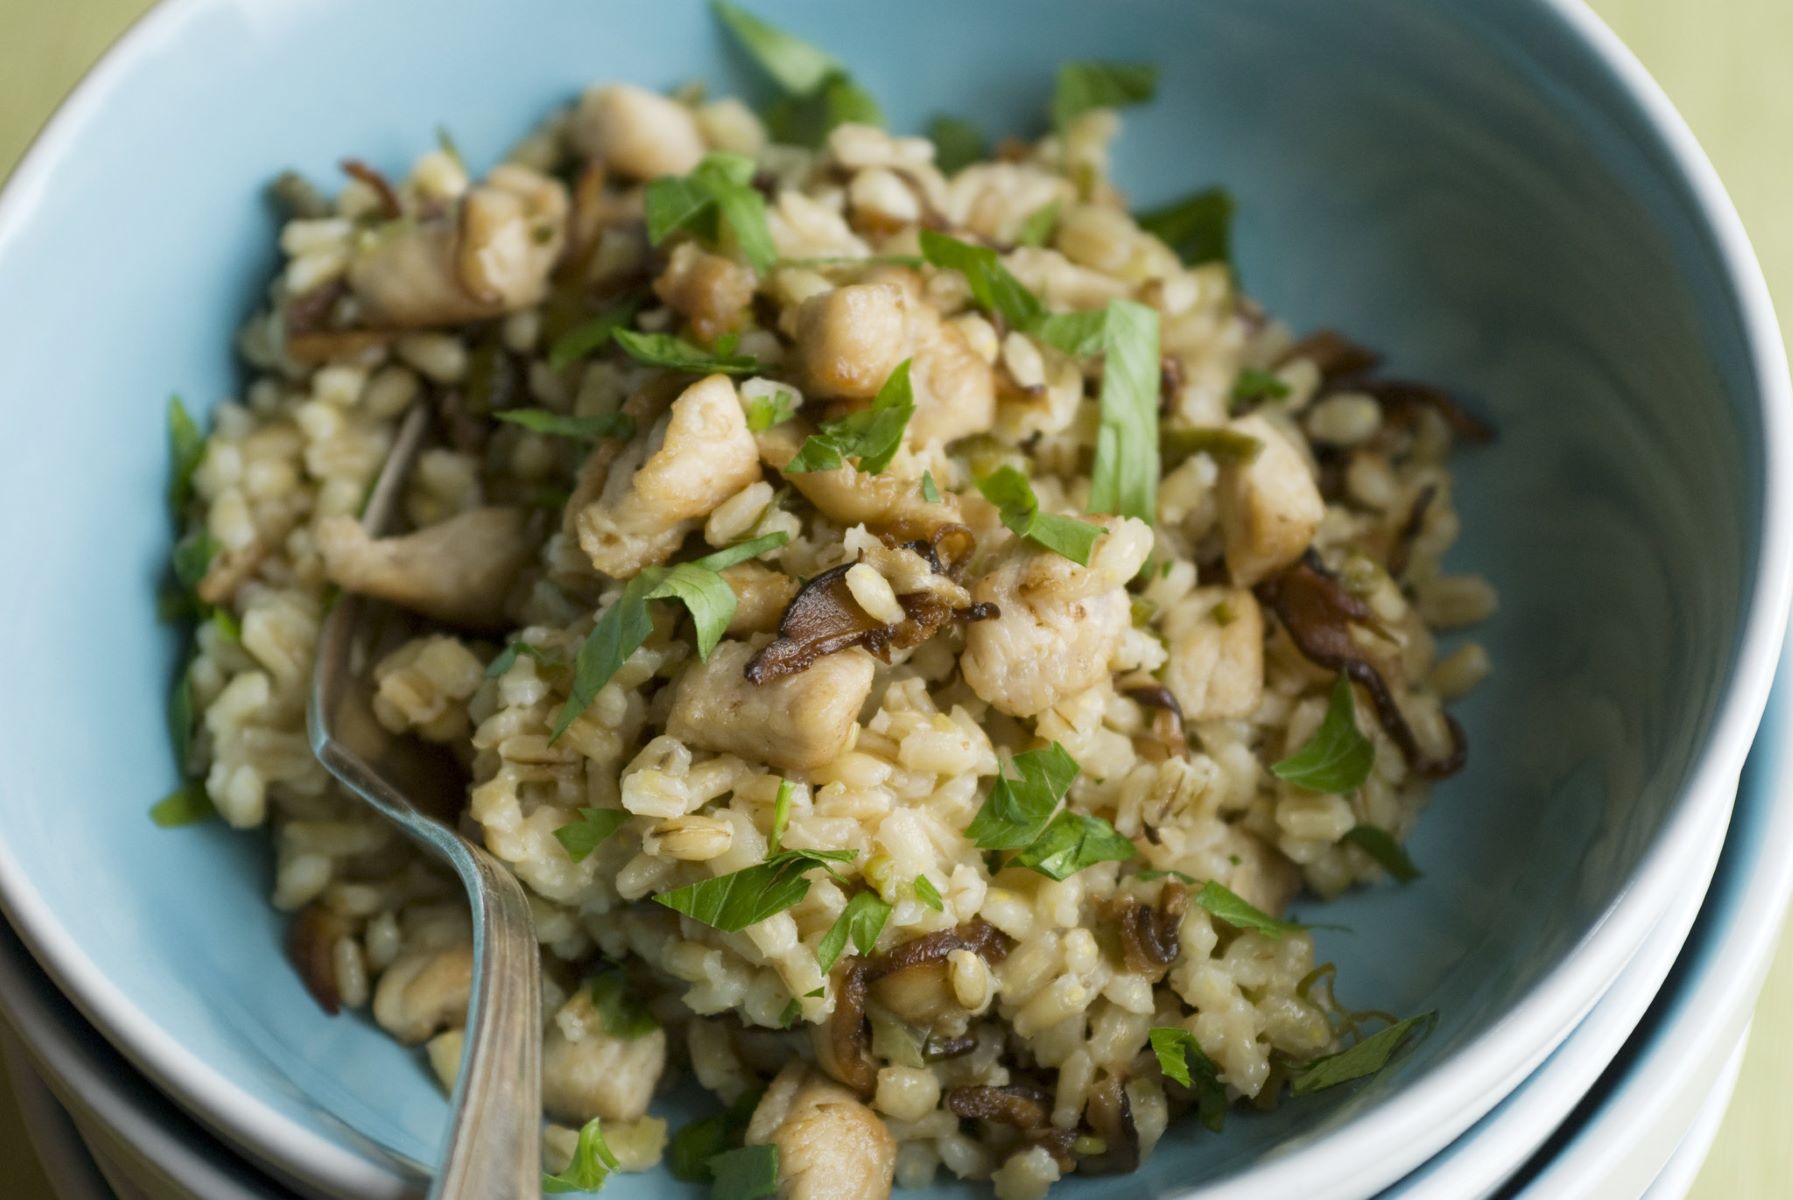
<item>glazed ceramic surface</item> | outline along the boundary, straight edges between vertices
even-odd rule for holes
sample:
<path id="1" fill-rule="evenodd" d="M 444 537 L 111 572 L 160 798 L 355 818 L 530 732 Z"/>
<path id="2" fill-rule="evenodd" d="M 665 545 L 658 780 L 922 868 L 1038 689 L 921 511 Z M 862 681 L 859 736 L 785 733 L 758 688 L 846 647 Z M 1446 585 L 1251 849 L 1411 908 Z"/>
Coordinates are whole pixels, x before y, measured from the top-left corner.
<path id="1" fill-rule="evenodd" d="M 1657 923 L 1701 836 L 1725 819 L 1734 779 L 1768 688 L 1787 599 L 1787 401 L 1781 353 L 1758 272 L 1710 168 L 1642 73 L 1580 9 L 1548 1 L 1358 0 L 1351 4 L 917 0 L 905 6 L 762 0 L 763 14 L 835 50 L 906 130 L 938 110 L 973 116 L 992 133 L 1038 129 L 1056 63 L 1071 57 L 1154 59 L 1165 69 L 1158 102 L 1128 115 L 1115 175 L 1141 204 L 1221 181 L 1239 198 L 1238 263 L 1245 286 L 1299 329 L 1336 325 L 1387 352 L 1393 370 L 1457 388 L 1500 425 L 1500 444 L 1462 457 L 1456 490 L 1468 533 L 1453 564 L 1499 583 L 1502 614 L 1482 631 L 1496 674 L 1460 711 L 1472 741 L 1470 769 L 1440 789 L 1412 847 L 1425 880 L 1353 894 L 1327 914 L 1353 931 L 1321 937 L 1349 1003 L 1442 1014 L 1435 1034 L 1377 1080 L 1231 1121 L 1224 1138 L 1179 1124 L 1138 1177 L 1072 1183 L 1065 1196 L 1173 1195 L 1199 1179 L 1217 1194 L 1359 1195 L 1398 1178 L 1478 1117 L 1570 1031 Z M 595 78 L 755 92 L 751 73 L 696 0 L 388 0 L 171 0 L 126 39 L 49 127 L 0 200 L 0 540 L 15 568 L 0 585 L 0 658 L 12 671 L 0 722 L 0 899 L 62 987 L 131 1058 L 212 1126 L 312 1182 L 362 1196 L 402 1193 L 436 1154 L 445 1107 L 424 1065 L 359 1018 L 325 1018 L 282 961 L 264 840 L 213 827 L 158 833 L 144 810 L 173 784 L 162 713 L 178 645 L 153 614 L 166 551 L 164 404 L 171 390 L 204 409 L 241 383 L 229 342 L 274 269 L 274 222 L 259 189 L 289 166 L 323 179 L 349 153 L 398 171 L 445 125 L 475 162 L 491 162 L 518 133 Z M 659 1173 L 613 1183 L 617 1197 L 685 1194 Z"/>

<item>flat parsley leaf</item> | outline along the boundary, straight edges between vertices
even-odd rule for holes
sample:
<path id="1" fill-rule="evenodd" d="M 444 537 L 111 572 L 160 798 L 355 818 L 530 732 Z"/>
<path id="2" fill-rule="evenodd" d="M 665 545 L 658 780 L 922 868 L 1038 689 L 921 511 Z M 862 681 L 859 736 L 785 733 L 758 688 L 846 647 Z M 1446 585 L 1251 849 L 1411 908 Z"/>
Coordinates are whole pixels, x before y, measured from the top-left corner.
<path id="1" fill-rule="evenodd" d="M 1286 398 L 1291 392 L 1290 386 L 1273 372 L 1256 367 L 1244 367 L 1240 372 L 1230 393 L 1229 411 L 1235 415 L 1267 401 Z"/>
<path id="2" fill-rule="evenodd" d="M 1374 825 L 1360 824 L 1348 831 L 1343 840 L 1363 850 L 1397 881 L 1404 884 L 1420 878 L 1422 873 L 1416 866 L 1403 847 L 1390 833 Z"/>
<path id="3" fill-rule="evenodd" d="M 1203 1050 L 1192 1033 L 1180 1027 L 1158 1027 L 1150 1030 L 1149 1039 L 1164 1076 L 1196 1091 L 1199 1120 L 1213 1132 L 1220 1132 L 1223 1127 L 1227 1104 L 1226 1090 L 1219 1080 L 1217 1066 Z"/>
<path id="4" fill-rule="evenodd" d="M 1040 320 L 1032 331 L 1036 337 L 1069 355 L 1079 358 L 1093 357 L 1104 352 L 1104 340 L 1108 310 L 1104 309 L 1049 314 Z"/>
<path id="5" fill-rule="evenodd" d="M 1100 398 L 1100 417 L 1090 484 L 1089 511 L 1137 517 L 1149 524 L 1156 519 L 1156 490 L 1159 477 L 1158 416 L 1161 371 L 1159 314 L 1152 308 L 1125 299 L 1110 302 L 1103 327 L 1104 367 Z"/>
<path id="6" fill-rule="evenodd" d="M 678 599 L 688 607 L 696 626 L 700 657 L 707 659 L 733 614 L 736 598 L 718 572 L 786 543 L 789 536 L 781 530 L 673 567 L 648 567 L 628 582 L 620 596 L 600 617 L 580 647 L 575 663 L 573 686 L 551 737 L 556 740 L 594 700 L 598 693 L 653 631 L 646 605 L 650 599 Z"/>
<path id="7" fill-rule="evenodd" d="M 1137 225 L 1169 245 L 1187 265 L 1196 265 L 1213 261 L 1231 263 L 1231 224 L 1235 206 L 1231 194 L 1219 187 L 1204 190 L 1139 216 Z"/>
<path id="8" fill-rule="evenodd" d="M 506 674 L 521 656 L 527 655 L 543 667 L 556 668 L 566 665 L 558 656 L 517 638 L 508 644 L 488 665 L 485 671 L 485 678 L 496 679 Z"/>
<path id="9" fill-rule="evenodd" d="M 603 1186 L 609 1174 L 619 1169 L 619 1162 L 604 1140 L 601 1130 L 601 1119 L 594 1117 L 581 1129 L 573 1156 L 565 1170 L 555 1175 L 544 1174 L 541 1185 L 543 1193 L 552 1194 L 597 1191 Z"/>
<path id="10" fill-rule="evenodd" d="M 917 899 L 933 911 L 944 912 L 944 903 L 943 898 L 933 883 L 924 875 L 918 875 L 914 881 L 912 887 Z"/>
<path id="11" fill-rule="evenodd" d="M 817 90 L 829 76 L 845 72 L 844 64 L 826 51 L 783 31 L 728 0 L 713 0 L 713 10 L 739 42 L 784 91 L 794 94 L 804 94 Z"/>
<path id="12" fill-rule="evenodd" d="M 833 873 L 830 863 L 848 862 L 857 856 L 857 851 L 780 850 L 762 863 L 655 895 L 654 901 L 723 932 L 736 932 L 796 905 L 807 895 L 810 885 L 806 872 L 820 867 Z"/>
<path id="13" fill-rule="evenodd" d="M 1044 749 L 1026 751 L 1014 756 L 1011 764 L 1018 777 L 1012 779 L 1002 771 L 964 834 L 981 850 L 1019 850 L 1033 841 L 1046 826 L 1080 771 L 1077 763 L 1062 746 L 1055 742 Z"/>
<path id="14" fill-rule="evenodd" d="M 1216 918 L 1238 929 L 1260 932 L 1272 938 L 1279 938 L 1290 933 L 1301 932 L 1314 927 L 1297 922 L 1276 919 L 1261 911 L 1220 883 L 1209 880 L 1194 897 L 1194 901 Z"/>
<path id="15" fill-rule="evenodd" d="M 1059 67 L 1052 105 L 1053 122 L 1061 136 L 1076 118 L 1094 109 L 1126 107 L 1151 100 L 1156 92 L 1158 68 L 1153 64 L 1106 61 L 1067 62 Z"/>
<path id="16" fill-rule="evenodd" d="M 816 955 L 819 967 L 825 974 L 831 970 L 844 951 L 849 940 L 860 955 L 870 954 L 893 909 L 874 892 L 863 891 L 855 894 L 818 945 Z"/>
<path id="17" fill-rule="evenodd" d="M 920 488 L 923 499 L 929 503 L 940 503 L 941 497 L 930 471 L 924 470 L 921 480 Z"/>
<path id="18" fill-rule="evenodd" d="M 599 845 L 630 820 L 631 814 L 622 809 L 602 809 L 594 807 L 583 807 L 578 810 L 579 819 L 564 824 L 554 830 L 554 835 L 573 862 L 583 861 Z"/>
<path id="19" fill-rule="evenodd" d="M 645 191 L 644 204 L 649 242 L 657 247 L 676 230 L 687 229 L 704 241 L 717 244 L 726 230 L 749 263 L 760 272 L 769 271 L 778 259 L 767 220 L 764 198 L 752 183 L 756 168 L 752 160 L 741 155 L 710 152 L 688 176 L 666 176 L 650 181 Z"/>
<path id="20" fill-rule="evenodd" d="M 1026 477 L 1013 466 L 1004 466 L 978 482 L 977 486 L 986 499 L 998 506 L 1001 522 L 1016 534 L 1081 565 L 1087 565 L 1095 543 L 1106 531 L 1102 526 L 1076 518 L 1040 512 L 1036 498 Z"/>
<path id="21" fill-rule="evenodd" d="M 777 854 L 782 848 L 782 840 L 788 825 L 795 786 L 790 780 L 781 780 L 775 797 L 773 819 L 769 842 L 770 853 Z"/>
<path id="22" fill-rule="evenodd" d="M 606 437 L 628 439 L 634 435 L 634 421 L 624 413 L 616 412 L 584 417 L 565 415 L 538 408 L 502 410 L 493 414 L 496 419 L 517 425 L 536 433 L 585 440 L 596 440 Z"/>
<path id="23" fill-rule="evenodd" d="M 1279 778 L 1312 791 L 1339 794 L 1350 792 L 1362 785 L 1373 767 L 1375 752 L 1373 743 L 1357 727 L 1353 689 L 1348 677 L 1341 673 L 1336 680 L 1323 721 L 1311 737 L 1292 755 L 1272 764 L 1270 770 Z"/>
<path id="24" fill-rule="evenodd" d="M 158 827 L 171 828 L 205 821 L 217 814 L 201 781 L 192 779 L 182 787 L 166 796 L 148 810 L 152 820 Z"/>
<path id="25" fill-rule="evenodd" d="M 641 363 L 699 375 L 718 373 L 733 375 L 751 374 L 760 368 L 758 361 L 750 355 L 735 355 L 732 339 L 721 339 L 714 354 L 674 335 L 662 333 L 644 333 L 618 328 L 613 335 L 617 343 L 632 358 Z"/>
<path id="26" fill-rule="evenodd" d="M 762 1094 L 751 1090 L 744 1093 L 725 1109 L 689 1123 L 674 1134 L 668 1147 L 667 1164 L 673 1176 L 688 1182 L 701 1182 L 710 1179 L 710 1161 L 725 1150 L 741 1141 L 751 1116 Z"/>
<path id="27" fill-rule="evenodd" d="M 612 968 L 601 972 L 593 978 L 589 986 L 591 1000 L 606 1035 L 623 1040 L 633 1040 L 659 1029 L 658 1022 L 641 1002 L 629 992 L 627 975 L 619 968 Z"/>
<path id="28" fill-rule="evenodd" d="M 1059 201 L 1053 201 L 1043 206 L 1028 216 L 1018 231 L 1017 240 L 1019 245 L 1030 247 L 1042 247 L 1049 241 L 1057 224 L 1060 207 Z"/>
<path id="29" fill-rule="evenodd" d="M 868 408 L 825 422 L 817 433 L 810 436 L 783 470 L 786 475 L 838 469 L 846 459 L 853 459 L 859 472 L 875 475 L 885 469 L 900 447 L 907 424 L 916 409 L 910 379 L 911 360 L 905 358 L 891 373 Z"/>
<path id="30" fill-rule="evenodd" d="M 778 1190 L 779 1158 L 776 1145 L 752 1145 L 724 1152 L 711 1158 L 708 1165 L 714 1179 L 710 1200 L 763 1200 L 776 1194 Z"/>
<path id="31" fill-rule="evenodd" d="M 1052 879 L 1060 881 L 1098 862 L 1130 860 L 1137 852 L 1131 841 L 1117 832 L 1110 823 L 1100 817 L 1067 810 L 1059 813 L 1039 836 L 1017 854 L 1010 864 L 1033 870 Z"/>
<path id="32" fill-rule="evenodd" d="M 789 389 L 782 387 L 766 395 L 757 395 L 747 399 L 745 409 L 746 424 L 750 432 L 763 432 L 792 419 L 796 410 L 796 394 Z"/>
<path id="33" fill-rule="evenodd" d="M 611 341 L 616 331 L 627 327 L 643 304 L 643 295 L 635 294 L 569 329 L 554 340 L 548 354 L 548 364 L 551 369 L 558 371 L 593 353 Z"/>
<path id="34" fill-rule="evenodd" d="M 920 243 L 924 258 L 934 266 L 958 271 L 965 279 L 974 300 L 985 312 L 999 314 L 1015 328 L 1030 329 L 1046 315 L 1043 303 L 1003 266 L 995 250 L 961 241 L 925 228 L 920 231 Z"/>
<path id="35" fill-rule="evenodd" d="M 1434 1010 L 1401 1020 L 1343 1051 L 1316 1060 L 1291 1076 L 1291 1091 L 1298 1097 L 1377 1073 L 1411 1040 L 1424 1037 L 1436 1024 L 1439 1014 Z"/>
<path id="36" fill-rule="evenodd" d="M 186 409 L 180 395 L 171 395 L 168 403 L 167 420 L 171 464 L 168 497 L 171 508 L 178 521 L 192 495 L 192 478 L 204 454 L 205 438 Z"/>
<path id="37" fill-rule="evenodd" d="M 949 176 L 987 156 L 989 143 L 982 131 L 976 126 L 962 119 L 946 115 L 935 116 L 928 126 L 927 135 L 936 147 L 935 162 L 941 172 Z"/>

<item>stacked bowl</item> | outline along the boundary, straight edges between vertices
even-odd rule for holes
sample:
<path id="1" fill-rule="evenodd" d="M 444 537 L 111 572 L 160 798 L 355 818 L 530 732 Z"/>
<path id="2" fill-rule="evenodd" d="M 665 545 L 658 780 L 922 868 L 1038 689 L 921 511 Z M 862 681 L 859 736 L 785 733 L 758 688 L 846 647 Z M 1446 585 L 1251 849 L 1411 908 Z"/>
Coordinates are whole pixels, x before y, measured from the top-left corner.
<path id="1" fill-rule="evenodd" d="M 1708 1093 L 1721 1094 L 1787 893 L 1789 827 L 1776 716 L 1743 766 L 1769 694 L 1789 600 L 1790 437 L 1786 365 L 1762 281 L 1728 200 L 1678 117 L 1613 37 L 1570 0 L 1356 0 L 1351 4 L 917 0 L 902 10 L 762 0 L 763 14 L 838 50 L 901 128 L 942 109 L 976 112 L 989 128 L 1025 128 L 1061 58 L 1157 59 L 1165 70 L 1157 103 L 1130 115 L 1114 174 L 1145 204 L 1199 179 L 1223 180 L 1242 201 L 1236 259 L 1249 290 L 1298 326 L 1366 330 L 1405 370 L 1470 394 L 1502 431 L 1499 445 L 1462 467 L 1455 487 L 1467 534 L 1454 564 L 1499 582 L 1503 608 L 1484 634 L 1496 672 L 1461 713 L 1475 749 L 1468 769 L 1439 790 L 1411 846 L 1425 879 L 1340 900 L 1321 950 L 1377 1007 L 1442 1014 L 1434 1032 L 1375 1079 L 1233 1123 L 1223 1138 L 1177 1128 L 1136 1176 L 1063 1185 L 1064 1195 L 1411 1196 L 1641 1194 L 1701 1114 L 1664 1098 L 1665 1046 L 1695 1036 Z M 699 2 L 535 0 L 502 6 L 399 0 L 371 8 L 337 0 L 167 0 L 122 41 L 51 123 L 1 198 L 0 541 L 14 556 L 0 654 L 20 680 L 0 736 L 10 764 L 0 784 L 0 899 L 19 936 L 3 952 L 12 1023 L 122 1194 L 389 1196 L 416 1194 L 440 1149 L 445 1104 L 428 1074 L 366 1021 L 320 1014 L 283 961 L 260 842 L 214 826 L 152 837 L 141 813 L 167 782 L 161 699 L 176 650 L 148 600 L 166 554 L 161 393 L 211 400 L 234 391 L 229 339 L 268 276 L 272 227 L 251 193 L 284 168 L 322 173 L 346 152 L 396 160 L 422 131 L 447 122 L 469 160 L 494 161 L 509 137 L 594 78 L 750 86 Z M 612 1181 L 622 1196 L 674 1194 L 659 1174 Z"/>

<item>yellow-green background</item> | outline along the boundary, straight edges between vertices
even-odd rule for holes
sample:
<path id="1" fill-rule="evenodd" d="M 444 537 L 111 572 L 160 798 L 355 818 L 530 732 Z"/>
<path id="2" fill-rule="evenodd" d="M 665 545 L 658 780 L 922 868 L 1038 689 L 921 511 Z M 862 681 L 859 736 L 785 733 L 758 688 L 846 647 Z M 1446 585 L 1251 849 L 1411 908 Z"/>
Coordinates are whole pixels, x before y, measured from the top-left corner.
<path id="1" fill-rule="evenodd" d="M 1749 229 L 1781 311 L 1783 329 L 1793 335 L 1793 112 L 1793 0 L 1594 0 L 1594 7 L 1622 36 L 1667 89 L 1716 163 Z M 1784 943 L 1756 1016 L 1752 1041 L 1733 1105 L 1693 1194 L 1696 1200 L 1774 1200 L 1793 1196 L 1793 1111 L 1785 1082 L 1793 1075 L 1793 935 Z M 8 171 L 65 91 L 130 20 L 150 6 L 148 0 L 0 0 L 0 172 Z M 8 1100 L 0 1096 L 0 1172 L 8 1197 L 47 1195 Z"/>

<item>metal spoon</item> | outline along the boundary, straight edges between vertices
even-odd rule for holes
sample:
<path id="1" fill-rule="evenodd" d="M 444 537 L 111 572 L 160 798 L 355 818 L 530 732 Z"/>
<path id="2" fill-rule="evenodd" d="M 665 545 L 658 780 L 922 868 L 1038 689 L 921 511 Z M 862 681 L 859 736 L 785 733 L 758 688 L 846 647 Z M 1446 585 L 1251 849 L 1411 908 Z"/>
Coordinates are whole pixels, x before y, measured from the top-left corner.
<path id="1" fill-rule="evenodd" d="M 468 782 L 459 764 L 438 747 L 388 732 L 375 717 L 371 705 L 373 664 L 417 627 L 414 618 L 389 605 L 345 592 L 337 597 L 323 623 L 308 711 L 310 741 L 317 757 L 333 777 L 450 864 L 468 891 L 472 909 L 473 977 L 461 1063 L 453 1096 L 448 1148 L 428 1194 L 435 1200 L 485 1200 L 540 1196 L 540 992 L 537 942 L 525 893 L 516 877 L 452 826 Z M 403 421 L 365 507 L 361 522 L 372 537 L 390 532 L 406 480 L 423 444 L 429 421 L 428 409 L 418 404 Z"/>

